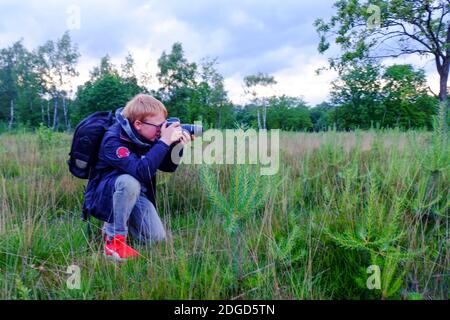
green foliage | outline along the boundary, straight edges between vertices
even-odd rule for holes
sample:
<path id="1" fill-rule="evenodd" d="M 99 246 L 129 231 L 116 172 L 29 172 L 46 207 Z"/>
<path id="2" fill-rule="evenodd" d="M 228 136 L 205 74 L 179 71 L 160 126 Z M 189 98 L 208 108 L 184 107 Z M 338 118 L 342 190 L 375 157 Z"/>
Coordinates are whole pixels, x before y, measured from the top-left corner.
<path id="1" fill-rule="evenodd" d="M 162 85 L 162 90 L 170 94 L 175 89 L 186 87 L 192 87 L 195 83 L 195 77 L 197 66 L 195 63 L 189 63 L 184 56 L 184 51 L 182 47 L 182 44 L 177 42 L 173 44 L 171 52 L 167 55 L 164 51 L 158 61 L 158 65 L 160 69 L 158 75 L 158 79 Z"/>
<path id="2" fill-rule="evenodd" d="M 424 70 L 415 71 L 411 65 L 394 65 L 386 68 L 382 78 L 386 83 L 383 87 L 383 103 L 384 109 L 381 121 L 381 127 L 392 127 L 397 126 L 405 128 L 432 128 L 432 117 L 436 112 L 436 100 L 427 94 L 427 85 Z"/>
<path id="3" fill-rule="evenodd" d="M 17 299 L 22 300 L 30 300 L 30 296 L 31 290 L 25 286 L 20 278 L 16 278 L 16 285 L 17 295 Z"/>
<path id="4" fill-rule="evenodd" d="M 8 121 L 11 127 L 23 125 L 30 127 L 37 127 L 40 122 L 47 122 L 48 126 L 52 125 L 55 130 L 62 127 L 67 130 L 70 126 L 68 119 L 68 93 L 65 88 L 73 77 L 78 75 L 75 66 L 80 55 L 76 46 L 72 43 L 69 33 L 65 32 L 56 42 L 51 40 L 32 51 L 27 50 L 21 41 L 14 43 L 11 47 L 0 50 L 0 120 Z M 47 105 L 51 99 L 55 107 L 50 109 Z"/>
<path id="5" fill-rule="evenodd" d="M 91 71 L 89 80 L 78 88 L 73 102 L 66 89 L 73 77 L 77 75 L 76 64 L 80 56 L 68 33 L 56 41 L 48 41 L 33 51 L 28 51 L 20 41 L 0 51 L 0 124 L 9 131 L 27 127 L 37 128 L 41 122 L 56 131 L 70 130 L 82 119 L 95 111 L 112 110 L 124 105 L 135 95 L 142 92 L 153 94 L 165 104 L 171 116 L 178 116 L 185 124 L 201 120 L 205 128 L 232 128 L 236 121 L 248 127 L 304 131 L 325 130 L 333 126 L 340 130 L 350 130 L 375 127 L 432 128 L 432 116 L 436 110 L 436 100 L 425 93 L 426 84 L 423 71 L 415 71 L 409 65 L 391 66 L 383 72 L 377 64 L 356 59 L 359 53 L 340 68 L 340 79 L 334 83 L 331 103 L 324 103 L 325 108 L 310 110 L 305 102 L 299 97 L 261 95 L 260 88 L 266 91 L 277 83 L 272 75 L 260 72 L 244 77 L 243 89 L 249 101 L 246 105 L 237 106 L 230 101 L 225 90 L 224 77 L 217 71 L 218 59 L 203 59 L 199 64 L 187 60 L 181 43 L 175 43 L 169 53 L 163 52 L 158 61 L 159 70 L 157 77 L 161 85 L 156 91 L 148 90 L 151 76 L 145 72 L 137 73 L 133 56 L 129 52 L 119 70 L 111 62 L 109 55 L 105 55 Z M 345 14 L 364 13 L 355 1 Z M 322 32 L 329 32 L 331 27 L 322 22 L 316 25 Z M 341 44 L 351 44 L 345 35 L 340 35 Z M 342 11 L 346 5 L 345 1 L 339 4 Z M 365 51 L 361 43 L 357 50 Z M 352 27 L 350 22 L 345 28 Z"/>
<path id="6" fill-rule="evenodd" d="M 331 95 L 333 104 L 339 106 L 335 114 L 335 120 L 339 128 L 344 129 L 352 129 L 361 128 L 366 129 L 370 128 L 372 122 L 381 121 L 381 86 L 379 76 L 380 68 L 376 65 L 369 64 L 366 66 L 356 66 L 348 70 L 340 78 L 332 84 L 332 90 Z"/>
<path id="7" fill-rule="evenodd" d="M 227 94 L 224 88 L 224 80 L 222 75 L 216 70 L 217 60 L 209 60 L 205 59 L 201 65 L 201 70 L 197 77 L 199 78 L 193 92 L 188 104 L 188 121 L 202 120 L 209 127 L 221 128 L 230 127 L 234 120 L 234 113 L 232 104 L 228 100 Z"/>
<path id="8" fill-rule="evenodd" d="M 55 135 L 53 131 L 42 123 L 40 123 L 39 127 L 36 132 L 37 134 L 38 140 L 40 147 L 46 147 L 51 146 L 55 137 Z"/>
<path id="9" fill-rule="evenodd" d="M 245 94 L 250 95 L 251 99 L 250 101 L 252 105 L 254 105 L 256 110 L 257 126 L 258 129 L 267 129 L 267 110 L 270 98 L 266 96 L 262 98 L 258 93 L 258 91 L 263 88 L 270 88 L 277 83 L 274 77 L 265 73 L 259 72 L 252 75 L 248 75 L 244 77 L 244 90 Z"/>
<path id="10" fill-rule="evenodd" d="M 84 118 L 90 114 L 97 111 L 105 111 L 114 110 L 125 105 L 129 100 L 137 94 L 147 90 L 139 86 L 134 70 L 134 61 L 131 55 L 127 55 L 125 64 L 122 67 L 122 72 L 121 74 L 110 61 L 109 55 L 101 58 L 100 65 L 91 70 L 91 79 L 86 83 L 78 88 L 76 100 L 73 105 L 74 111 L 72 114 L 72 120 L 75 125 Z"/>
<path id="11" fill-rule="evenodd" d="M 213 205 L 213 208 L 223 215 L 225 219 L 225 230 L 231 235 L 236 233 L 240 228 L 242 223 L 247 219 L 253 216 L 261 207 L 264 203 L 264 200 L 270 189 L 269 177 L 260 176 L 258 168 L 253 168 L 248 165 L 238 165 L 234 166 L 229 180 L 228 189 L 225 194 L 219 190 L 217 180 L 211 170 L 207 166 L 203 166 L 200 170 L 203 185 L 207 195 Z"/>
<path id="12" fill-rule="evenodd" d="M 79 218 L 85 181 L 72 178 L 65 163 L 71 137 L 65 133 L 53 133 L 52 146 L 43 152 L 38 135 L 33 133 L 3 134 L 0 143 L 0 268 L 1 299 L 236 299 L 414 299 L 448 299 L 448 292 L 444 277 L 448 268 L 448 166 L 439 167 L 439 179 L 430 193 L 429 153 L 434 148 L 431 134 L 427 132 L 390 130 L 372 130 L 368 132 L 282 133 L 280 173 L 272 177 L 259 176 L 258 166 L 214 166 L 180 165 L 175 174 L 167 174 L 158 183 L 157 207 L 170 236 L 165 242 L 136 247 L 142 255 L 140 259 L 117 265 L 103 258 L 99 232 L 102 223 L 96 220 L 92 227 L 99 237 L 90 240 L 86 235 L 86 224 Z M 73 264 L 81 267 L 81 290 L 71 290 L 66 287 L 66 267 Z M 373 264 L 380 267 L 381 290 L 367 288 L 367 268 Z"/>
<path id="13" fill-rule="evenodd" d="M 331 95 L 333 104 L 335 108 L 328 111 L 328 124 L 336 123 L 337 127 L 345 130 L 358 128 L 369 129 L 377 125 L 381 128 L 391 127 L 408 128 L 424 128 L 431 129 L 433 116 L 436 112 L 437 100 L 427 94 L 426 81 L 423 69 L 415 71 L 411 65 L 392 65 L 384 70 L 382 66 L 370 64 L 366 65 L 356 65 L 345 69 L 339 79 L 333 83 Z"/>
<path id="14" fill-rule="evenodd" d="M 305 101 L 301 98 L 283 95 L 278 97 L 271 97 L 266 99 L 258 100 L 256 102 L 249 104 L 242 108 L 237 110 L 236 115 L 236 121 L 248 128 L 258 128 L 258 123 L 257 114 L 260 113 L 260 123 L 262 120 L 262 114 L 261 110 L 266 110 L 266 127 L 269 129 L 280 129 L 288 131 L 309 131 L 313 126 L 310 111 Z"/>
<path id="15" fill-rule="evenodd" d="M 450 160 L 450 147 L 448 141 L 448 127 L 446 119 L 446 109 L 448 108 L 445 103 L 439 103 L 439 111 L 438 115 L 433 118 L 433 127 L 432 142 L 430 146 L 428 157 L 428 168 L 433 172 L 445 170 L 449 166 Z"/>
<path id="16" fill-rule="evenodd" d="M 307 257 L 307 235 L 304 230 L 299 224 L 298 218 L 295 214 L 291 213 L 288 218 L 289 229 L 287 234 L 284 234 L 277 239 L 274 239 L 271 244 L 272 253 L 276 261 L 280 262 L 284 265 L 292 266 L 292 265 L 300 262 L 304 262 Z"/>
<path id="17" fill-rule="evenodd" d="M 233 275 L 237 282 L 233 287 L 236 294 L 241 288 L 241 283 L 243 279 L 242 262 L 243 256 L 247 256 L 247 252 L 243 252 L 243 248 L 242 242 L 245 237 L 244 230 L 244 223 L 253 218 L 257 212 L 261 209 L 269 193 L 271 184 L 266 177 L 261 177 L 258 170 L 248 165 L 238 165 L 234 166 L 229 178 L 228 183 L 229 188 L 225 191 L 219 191 L 218 182 L 210 168 L 205 166 L 200 169 L 200 176 L 203 187 L 212 205 L 212 210 L 222 214 L 225 220 L 224 230 L 230 236 L 232 251 L 233 249 L 231 267 Z"/>
<path id="18" fill-rule="evenodd" d="M 157 76 L 162 87 L 158 91 L 158 95 L 165 104 L 171 116 L 176 116 L 183 120 L 188 118 L 188 105 L 194 92 L 194 89 L 197 83 L 196 78 L 197 68 L 197 64 L 188 62 L 184 55 L 184 51 L 181 43 L 174 43 L 170 53 L 163 52 L 161 56 L 158 60 L 158 66 L 160 70 Z"/>
<path id="19" fill-rule="evenodd" d="M 202 121 L 205 127 L 225 128 L 231 126 L 234 120 L 234 113 L 232 104 L 229 101 L 224 86 L 224 80 L 222 75 L 216 70 L 217 60 L 204 59 L 199 67 L 196 63 L 191 63 L 186 59 L 181 43 L 175 43 L 172 48 L 171 52 L 168 54 L 164 52 L 158 60 L 158 64 L 160 71 L 157 75 L 162 87 L 155 93 L 163 101 L 169 112 L 170 116 L 174 116 L 179 117 L 184 123 L 191 123 L 194 121 Z"/>
<path id="20" fill-rule="evenodd" d="M 407 297 L 408 300 L 424 300 L 424 297 L 419 293 L 411 292 L 413 293 L 409 293 Z"/>
<path id="21" fill-rule="evenodd" d="M 40 116 L 39 113 L 32 112 L 39 100 L 40 81 L 42 76 L 39 72 L 38 67 L 34 53 L 28 51 L 21 41 L 14 43 L 11 47 L 0 50 L 0 119 L 11 121 L 10 115 L 11 105 L 14 109 L 14 114 L 12 124 L 22 123 L 30 125 L 35 125 Z"/>
<path id="22" fill-rule="evenodd" d="M 267 127 L 270 129 L 280 129 L 288 131 L 295 131 L 308 130 L 312 129 L 312 125 L 310 112 L 306 103 L 300 98 L 292 98 L 284 95 L 280 97 L 272 97 L 269 101 L 267 116 Z"/>
<path id="23" fill-rule="evenodd" d="M 253 95 L 256 95 L 256 93 L 253 93 L 255 89 L 255 87 L 259 85 L 261 86 L 265 86 L 272 85 L 277 83 L 273 76 L 260 72 L 257 73 L 257 74 L 245 76 L 244 79 L 244 84 Z"/>
<path id="24" fill-rule="evenodd" d="M 431 4 L 426 1 L 416 0 L 407 2 L 398 0 L 379 0 L 367 2 L 356 0 L 338 0 L 334 5 L 336 12 L 328 21 L 317 19 L 314 25 L 320 37 L 319 52 L 323 53 L 330 48 L 330 34 L 335 32 L 338 36 L 334 38 L 334 42 L 340 46 L 343 51 L 342 56 L 335 59 L 330 60 L 332 67 L 342 67 L 350 62 L 366 59 L 371 52 L 382 49 L 380 45 L 389 48 L 386 55 L 394 57 L 404 54 L 410 54 L 414 53 L 421 54 L 433 53 L 432 48 L 436 39 L 445 44 L 446 28 L 441 26 L 442 18 L 448 13 L 445 9 L 446 4 L 442 1 L 435 1 Z M 408 27 L 412 25 L 418 26 L 418 32 L 414 34 L 408 33 Z M 398 43 L 403 43 L 404 45 L 392 47 L 387 39 L 393 39 Z M 380 17 L 374 17 L 373 5 L 379 9 Z M 389 33 L 393 28 L 398 26 L 406 28 L 397 32 Z M 430 13 L 430 21 L 426 20 Z M 420 48 L 413 47 L 420 44 Z"/>
<path id="25" fill-rule="evenodd" d="M 314 132 L 315 131 L 326 131 L 331 123 L 331 122 L 329 118 L 332 112 L 333 107 L 330 103 L 324 102 L 310 109 L 311 120 L 312 122 Z"/>
<path id="26" fill-rule="evenodd" d="M 348 68 L 355 64 L 367 64 L 387 58 L 397 58 L 401 56 L 413 54 L 430 57 L 434 60 L 439 78 L 439 100 L 442 104 L 447 101 L 448 91 L 448 79 L 450 67 L 449 37 L 450 30 L 447 25 L 449 10 L 449 4 L 445 1 L 433 1 L 414 0 L 410 1 L 388 0 L 361 1 L 357 0 L 339 0 L 334 3 L 335 13 L 327 22 L 322 19 L 317 19 L 314 24 L 320 38 L 318 50 L 322 54 L 330 48 L 330 38 L 341 50 L 341 54 L 337 57 L 329 59 L 329 66 L 341 74 Z M 408 127 L 411 127 L 410 122 L 415 122 L 416 126 L 431 125 L 428 119 L 424 122 L 423 114 L 429 114 L 432 105 L 431 98 L 416 104 L 408 101 L 408 109 L 412 114 L 408 114 Z M 394 112 L 388 109 L 400 110 L 400 114 L 405 112 L 403 104 L 407 99 L 407 92 L 412 87 L 408 85 L 406 90 L 395 89 L 396 92 L 402 92 L 401 96 L 396 99 L 397 103 L 385 109 L 385 115 Z M 401 67 L 396 67 L 385 75 L 391 79 L 400 74 L 406 74 L 413 75 L 413 81 L 417 82 L 419 75 Z M 407 83 L 407 79 L 412 78 L 407 76 L 403 78 L 399 77 L 394 81 Z M 396 117 L 399 124 L 401 117 L 397 112 Z"/>

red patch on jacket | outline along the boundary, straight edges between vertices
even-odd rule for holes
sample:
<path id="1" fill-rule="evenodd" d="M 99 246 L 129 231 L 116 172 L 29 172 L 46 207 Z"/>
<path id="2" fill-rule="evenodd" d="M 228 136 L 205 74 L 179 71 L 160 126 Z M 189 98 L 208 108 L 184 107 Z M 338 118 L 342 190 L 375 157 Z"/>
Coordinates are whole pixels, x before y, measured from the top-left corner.
<path id="1" fill-rule="evenodd" d="M 123 158 L 129 156 L 130 152 L 128 148 L 121 146 L 123 147 L 119 147 L 116 151 L 116 154 L 118 158 Z"/>

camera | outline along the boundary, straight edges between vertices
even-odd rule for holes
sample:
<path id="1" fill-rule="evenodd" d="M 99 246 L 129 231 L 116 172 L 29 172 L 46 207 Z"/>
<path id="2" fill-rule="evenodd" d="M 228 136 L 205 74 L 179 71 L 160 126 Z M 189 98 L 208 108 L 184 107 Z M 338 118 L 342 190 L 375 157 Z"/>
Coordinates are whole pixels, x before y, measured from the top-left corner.
<path id="1" fill-rule="evenodd" d="M 200 136 L 203 134 L 203 127 L 198 125 L 190 124 L 181 124 L 181 122 L 179 118 L 175 117 L 171 117 L 167 119 L 167 126 L 170 126 L 172 123 L 179 122 L 182 129 L 187 132 L 191 135 Z"/>

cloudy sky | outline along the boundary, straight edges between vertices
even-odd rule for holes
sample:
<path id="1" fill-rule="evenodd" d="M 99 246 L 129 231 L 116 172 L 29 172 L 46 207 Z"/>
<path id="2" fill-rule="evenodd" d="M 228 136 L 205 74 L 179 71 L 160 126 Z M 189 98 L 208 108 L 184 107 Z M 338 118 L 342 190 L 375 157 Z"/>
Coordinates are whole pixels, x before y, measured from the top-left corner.
<path id="1" fill-rule="evenodd" d="M 31 49 L 43 44 L 47 40 L 56 40 L 68 29 L 82 56 L 78 65 L 80 75 L 74 85 L 80 84 L 87 80 L 92 67 L 98 64 L 101 57 L 109 53 L 115 65 L 120 66 L 129 51 L 133 54 L 139 71 L 146 71 L 155 74 L 157 70 L 157 60 L 163 51 L 169 51 L 174 42 L 182 42 L 187 58 L 198 63 L 204 57 L 217 58 L 219 62 L 218 69 L 225 78 L 225 85 L 231 99 L 238 103 L 243 101 L 242 79 L 246 75 L 260 71 L 274 75 L 278 83 L 273 89 L 275 94 L 301 96 L 312 106 L 327 99 L 331 82 L 336 76 L 331 70 L 316 76 L 315 70 L 326 65 L 327 57 L 319 55 L 317 51 L 318 37 L 313 26 L 314 19 L 331 17 L 333 0 L 226 0 L 189 0 L 141 1 L 137 0 L 81 1 L 32 0 L 28 1 L 0 0 L 0 48 L 5 47 L 22 38 L 26 46 Z M 436 90 L 438 81 L 433 63 L 428 59 L 409 57 L 395 62 L 409 62 L 426 69 L 430 86 Z M 153 86 L 158 86 L 154 77 Z"/>

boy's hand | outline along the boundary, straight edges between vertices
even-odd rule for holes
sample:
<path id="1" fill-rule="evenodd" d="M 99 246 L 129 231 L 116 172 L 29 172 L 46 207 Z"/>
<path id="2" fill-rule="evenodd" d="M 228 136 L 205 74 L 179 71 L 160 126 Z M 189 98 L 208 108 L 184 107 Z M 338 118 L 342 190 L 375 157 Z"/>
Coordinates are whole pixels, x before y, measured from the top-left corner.
<path id="1" fill-rule="evenodd" d="M 180 140 L 181 139 L 183 135 L 183 131 L 182 130 L 179 122 L 174 122 L 176 123 L 173 123 L 169 126 L 167 126 L 167 122 L 166 124 L 165 122 L 161 128 L 161 136 L 160 140 L 170 146 L 173 143 Z"/>
<path id="2" fill-rule="evenodd" d="M 195 139 L 195 136 L 190 137 L 192 136 L 187 132 L 183 130 L 182 133 L 183 135 L 180 140 L 180 144 L 185 145 L 190 142 L 190 141 Z"/>

